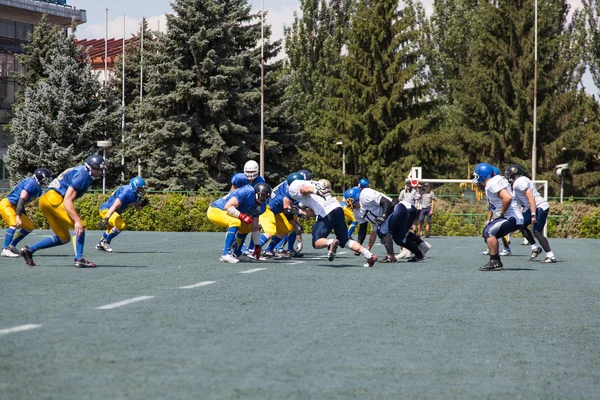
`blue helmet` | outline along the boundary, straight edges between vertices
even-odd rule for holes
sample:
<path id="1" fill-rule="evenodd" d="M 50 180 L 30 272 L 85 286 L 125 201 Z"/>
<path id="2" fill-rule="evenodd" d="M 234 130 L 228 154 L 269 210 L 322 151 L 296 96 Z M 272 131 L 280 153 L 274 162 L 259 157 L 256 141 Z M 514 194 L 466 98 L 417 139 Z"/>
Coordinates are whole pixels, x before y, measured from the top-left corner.
<path id="1" fill-rule="evenodd" d="M 33 179 L 34 178 L 42 188 L 46 188 L 50 183 L 52 180 L 52 175 L 50 171 L 48 169 L 44 168 L 39 168 L 34 171 Z"/>
<path id="2" fill-rule="evenodd" d="M 239 188 L 248 184 L 248 180 L 245 174 L 246 173 L 237 173 L 232 176 L 231 180 L 231 184 L 237 188 Z"/>
<path id="3" fill-rule="evenodd" d="M 298 171 L 297 171 L 301 176 L 302 174 L 303 180 L 312 180 L 312 174 L 309 170 L 303 169 Z"/>
<path id="4" fill-rule="evenodd" d="M 138 192 L 142 192 L 146 189 L 146 185 L 145 181 L 142 177 L 138 176 L 131 178 L 130 182 L 130 186 L 132 187 L 134 191 Z"/>
<path id="5" fill-rule="evenodd" d="M 495 166 L 492 166 L 493 172 L 494 172 L 494 176 L 497 175 L 501 175 L 501 172 L 499 168 Z"/>
<path id="6" fill-rule="evenodd" d="M 307 180 L 298 172 L 294 172 L 287 177 L 287 181 L 288 185 L 291 185 L 294 181 L 299 180 Z"/>
<path id="7" fill-rule="evenodd" d="M 262 204 L 268 200 L 271 196 L 272 192 L 272 188 L 266 183 L 263 182 L 259 183 L 254 186 L 255 194 L 255 200 L 256 204 Z"/>
<path id="8" fill-rule="evenodd" d="M 494 176 L 494 172 L 493 168 L 490 164 L 486 163 L 481 163 L 476 166 L 476 167 L 474 171 L 474 181 L 479 184 L 483 183 L 486 179 L 492 178 Z"/>
<path id="9" fill-rule="evenodd" d="M 358 188 L 361 189 L 368 188 L 370 183 L 368 179 L 364 178 L 361 178 L 358 183 Z"/>
<path id="10" fill-rule="evenodd" d="M 348 207 L 353 208 L 355 204 L 359 202 L 360 193 L 361 191 L 358 187 L 354 187 L 349 189 L 344 193 L 344 198 Z"/>

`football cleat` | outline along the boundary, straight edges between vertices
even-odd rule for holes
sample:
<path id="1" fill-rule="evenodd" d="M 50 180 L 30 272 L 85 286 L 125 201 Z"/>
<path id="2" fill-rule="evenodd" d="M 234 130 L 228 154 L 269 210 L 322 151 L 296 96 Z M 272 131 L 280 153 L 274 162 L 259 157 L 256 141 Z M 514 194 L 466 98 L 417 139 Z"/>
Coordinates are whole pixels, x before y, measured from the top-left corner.
<path id="1" fill-rule="evenodd" d="M 403 248 L 401 252 L 395 257 L 398 259 L 408 259 L 414 257 L 413 253 L 409 250 L 407 248 Z"/>
<path id="2" fill-rule="evenodd" d="M 420 243 L 418 247 L 419 249 L 423 254 L 427 253 L 432 246 L 428 242 L 422 241 L 424 242 Z"/>
<path id="3" fill-rule="evenodd" d="M 371 254 L 373 255 L 368 259 L 367 258 L 367 263 L 364 265 L 367 267 L 373 267 L 378 260 L 378 258 L 375 254 Z"/>
<path id="4" fill-rule="evenodd" d="M 520 244 L 524 246 L 526 245 L 529 245 L 530 244 L 527 239 L 528 238 L 524 238 L 522 243 Z"/>
<path id="5" fill-rule="evenodd" d="M 282 258 L 279 254 L 274 251 L 264 251 L 262 255 L 264 258 L 269 259 L 278 260 L 282 259 Z"/>
<path id="6" fill-rule="evenodd" d="M 16 254 L 8 248 L 6 248 L 2 250 L 1 256 L 4 257 L 9 257 L 14 258 L 19 257 L 19 254 Z"/>
<path id="7" fill-rule="evenodd" d="M 532 261 L 543 251 L 541 247 L 539 247 L 532 251 L 529 261 Z"/>
<path id="8" fill-rule="evenodd" d="M 378 261 L 381 263 L 397 263 L 397 261 L 396 257 L 387 255 L 389 256 L 384 257 L 386 258 L 384 258 Z"/>
<path id="9" fill-rule="evenodd" d="M 281 250 L 277 252 L 277 256 L 278 255 L 283 259 L 290 259 L 291 257 L 291 253 L 286 250 Z"/>
<path id="10" fill-rule="evenodd" d="M 488 255 L 490 254 L 489 249 L 484 250 L 486 251 L 480 252 L 480 254 L 484 255 Z"/>
<path id="11" fill-rule="evenodd" d="M 27 247 L 29 246 L 26 246 L 21 249 L 20 254 L 24 258 L 27 265 L 30 266 L 34 266 L 36 265 L 34 261 L 33 260 L 33 252 Z"/>
<path id="12" fill-rule="evenodd" d="M 556 257 L 547 257 L 542 261 L 540 262 L 544 263 L 556 263 L 557 261 Z"/>
<path id="13" fill-rule="evenodd" d="M 328 259 L 329 261 L 333 261 L 334 260 L 336 256 L 336 252 L 339 244 L 339 241 L 336 239 L 334 239 L 332 243 L 328 246 Z"/>
<path id="14" fill-rule="evenodd" d="M 489 260 L 488 263 L 478 269 L 481 271 L 496 271 L 501 270 L 503 269 L 503 265 L 500 260 Z"/>
<path id="15" fill-rule="evenodd" d="M 78 261 L 76 258 L 75 263 L 75 267 L 78 268 L 96 268 L 97 266 L 95 263 L 91 262 L 86 259 L 82 257 Z"/>
<path id="16" fill-rule="evenodd" d="M 511 256 L 512 254 L 511 250 L 509 248 L 505 248 L 498 254 L 501 256 Z"/>
<path id="17" fill-rule="evenodd" d="M 220 260 L 221 262 L 230 263 L 238 263 L 239 261 L 236 257 L 231 254 L 221 255 Z"/>
<path id="18" fill-rule="evenodd" d="M 113 251 L 109 243 L 104 240 L 101 241 L 94 247 L 98 250 L 109 252 L 111 252 Z"/>
<path id="19" fill-rule="evenodd" d="M 415 256 L 407 260 L 407 262 L 417 262 L 422 261 L 426 259 L 426 256 L 422 255 L 424 256 L 420 258 L 416 256 Z"/>
<path id="20" fill-rule="evenodd" d="M 290 252 L 290 256 L 294 258 L 302 258 L 304 255 L 301 253 L 295 250 L 293 250 Z"/>

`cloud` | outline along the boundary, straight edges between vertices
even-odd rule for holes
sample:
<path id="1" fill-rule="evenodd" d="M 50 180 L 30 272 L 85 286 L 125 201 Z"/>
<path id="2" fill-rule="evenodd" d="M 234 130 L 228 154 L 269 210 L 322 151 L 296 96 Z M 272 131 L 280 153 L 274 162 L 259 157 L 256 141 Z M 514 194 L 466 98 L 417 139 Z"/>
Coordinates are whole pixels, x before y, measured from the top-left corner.
<path id="1" fill-rule="evenodd" d="M 123 32 L 125 29 L 125 37 L 128 38 L 139 31 L 142 18 L 133 18 L 121 15 L 108 21 L 108 38 L 123 38 Z M 100 39 L 105 37 L 106 33 L 106 27 L 104 23 L 98 23 L 94 24 L 84 24 L 78 27 L 76 36 L 80 39 Z M 159 30 L 165 33 L 166 29 L 166 15 L 163 14 L 158 16 L 150 16 L 146 17 L 149 29 L 154 31 Z"/>

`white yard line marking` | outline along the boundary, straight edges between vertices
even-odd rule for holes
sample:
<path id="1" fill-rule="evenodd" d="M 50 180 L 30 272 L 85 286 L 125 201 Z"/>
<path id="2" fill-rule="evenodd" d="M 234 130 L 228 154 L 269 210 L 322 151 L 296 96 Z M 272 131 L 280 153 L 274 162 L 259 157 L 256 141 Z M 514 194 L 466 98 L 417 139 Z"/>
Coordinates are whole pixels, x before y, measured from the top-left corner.
<path id="1" fill-rule="evenodd" d="M 200 282 L 192 285 L 180 287 L 180 289 L 190 289 L 194 288 L 208 285 L 216 283 L 216 281 L 203 281 L 205 282 Z"/>
<path id="2" fill-rule="evenodd" d="M 0 334 L 7 334 L 12 333 L 29 330 L 39 328 L 43 325 L 30 324 L 19 326 L 18 326 L 6 329 L 0 330 Z"/>
<path id="3" fill-rule="evenodd" d="M 242 273 L 246 274 L 260 271 L 265 270 L 268 268 L 257 268 L 253 269 L 239 272 Z"/>
<path id="4" fill-rule="evenodd" d="M 288 262 L 285 264 L 292 265 L 305 263 L 305 261 L 296 261 L 294 262 Z"/>
<path id="5" fill-rule="evenodd" d="M 150 299 L 154 297 L 155 296 L 141 296 L 134 298 L 130 299 L 119 302 L 97 307 L 94 309 L 111 309 L 129 304 L 136 302 Z"/>

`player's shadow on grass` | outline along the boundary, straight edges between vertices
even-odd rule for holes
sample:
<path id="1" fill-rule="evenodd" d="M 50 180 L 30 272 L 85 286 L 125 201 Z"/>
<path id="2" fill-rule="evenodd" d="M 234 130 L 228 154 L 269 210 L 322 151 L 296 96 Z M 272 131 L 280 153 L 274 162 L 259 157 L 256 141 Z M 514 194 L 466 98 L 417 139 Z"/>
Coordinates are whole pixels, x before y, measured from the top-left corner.
<path id="1" fill-rule="evenodd" d="M 362 269 L 362 264 L 341 264 L 343 265 L 337 264 L 333 264 L 329 263 L 327 264 L 318 264 L 316 265 L 320 267 L 337 268 L 356 268 L 361 267 Z"/>
<path id="2" fill-rule="evenodd" d="M 120 251 L 114 251 L 110 254 L 170 254 L 174 252 L 166 251 L 122 251 L 118 250 Z"/>
<path id="3" fill-rule="evenodd" d="M 532 268 L 508 268 L 504 267 L 503 270 L 506 271 L 535 271 L 538 269 Z"/>

